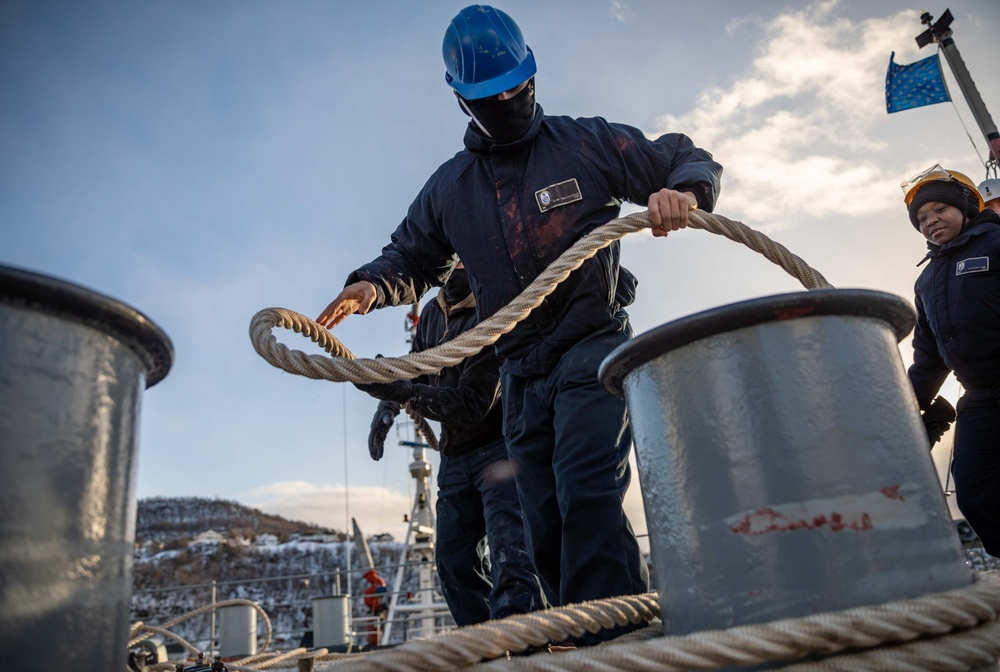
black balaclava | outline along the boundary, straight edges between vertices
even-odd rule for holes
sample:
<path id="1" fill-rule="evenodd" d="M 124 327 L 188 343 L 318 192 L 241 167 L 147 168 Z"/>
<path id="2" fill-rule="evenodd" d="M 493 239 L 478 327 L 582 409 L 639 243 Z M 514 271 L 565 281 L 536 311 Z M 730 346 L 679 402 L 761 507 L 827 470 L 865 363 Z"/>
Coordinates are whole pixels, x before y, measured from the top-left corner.
<path id="1" fill-rule="evenodd" d="M 475 100 L 469 100 L 459 97 L 459 102 L 463 109 L 486 135 L 500 143 L 509 143 L 524 137 L 531 125 L 535 112 L 535 101 L 534 78 L 531 78 L 523 90 L 508 100 L 499 100 L 494 97 Z"/>
<path id="2" fill-rule="evenodd" d="M 451 306 L 458 304 L 469 296 L 471 291 L 466 268 L 456 268 L 452 272 L 447 282 L 442 288 L 447 304 Z"/>
<path id="3" fill-rule="evenodd" d="M 976 216 L 980 212 L 978 199 L 968 187 L 956 181 L 935 180 L 921 187 L 914 196 L 908 208 L 908 213 L 912 224 L 919 232 L 919 224 L 917 218 L 918 210 L 925 204 L 929 202 L 940 202 L 955 207 L 963 212 L 963 229 L 970 219 Z"/>

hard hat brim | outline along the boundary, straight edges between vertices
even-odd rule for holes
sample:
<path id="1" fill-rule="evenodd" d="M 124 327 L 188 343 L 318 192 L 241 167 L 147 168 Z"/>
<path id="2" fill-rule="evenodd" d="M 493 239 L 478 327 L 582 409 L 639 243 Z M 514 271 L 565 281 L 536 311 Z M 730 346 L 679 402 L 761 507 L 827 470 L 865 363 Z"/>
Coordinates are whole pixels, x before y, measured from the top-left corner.
<path id="1" fill-rule="evenodd" d="M 527 54 L 524 60 L 513 69 L 498 77 L 481 82 L 473 83 L 463 83 L 454 79 L 450 74 L 446 73 L 445 78 L 446 82 L 460 95 L 467 100 L 476 100 L 490 97 L 515 88 L 536 74 L 536 64 L 531 48 L 526 48 Z"/>
<path id="2" fill-rule="evenodd" d="M 981 194 L 969 177 L 959 171 L 943 169 L 938 163 L 930 168 L 904 181 L 900 185 L 904 192 L 904 202 L 909 209 L 918 193 L 925 186 L 937 182 L 952 182 L 957 183 L 968 189 L 977 201 L 980 211 L 984 206 L 984 200 Z"/>

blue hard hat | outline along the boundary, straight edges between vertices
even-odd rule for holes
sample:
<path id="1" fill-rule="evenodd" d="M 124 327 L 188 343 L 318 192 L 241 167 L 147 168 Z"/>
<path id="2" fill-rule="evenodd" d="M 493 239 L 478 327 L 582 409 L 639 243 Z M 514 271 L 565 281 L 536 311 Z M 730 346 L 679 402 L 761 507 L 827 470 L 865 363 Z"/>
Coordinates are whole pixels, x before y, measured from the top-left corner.
<path id="1" fill-rule="evenodd" d="M 502 11 L 486 5 L 472 5 L 460 11 L 452 21 L 445 34 L 442 47 L 446 71 L 445 80 L 459 95 L 468 100 L 486 98 L 516 87 L 533 76 L 537 70 L 532 52 L 526 45 L 520 29 L 511 17 Z"/>

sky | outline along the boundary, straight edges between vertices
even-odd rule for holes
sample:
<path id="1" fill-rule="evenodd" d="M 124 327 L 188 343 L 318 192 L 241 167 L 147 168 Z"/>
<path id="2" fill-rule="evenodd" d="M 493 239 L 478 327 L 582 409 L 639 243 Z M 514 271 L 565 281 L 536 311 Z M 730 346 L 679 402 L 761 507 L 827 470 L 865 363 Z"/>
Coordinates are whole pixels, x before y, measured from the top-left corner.
<path id="1" fill-rule="evenodd" d="M 445 83 L 440 39 L 464 1 L 221 0 L 182 2 L 8 0 L 0 6 L 0 263 L 76 283 L 130 305 L 152 318 L 171 338 L 176 358 L 169 376 L 142 396 L 136 496 L 195 496 L 229 499 L 285 516 L 346 530 L 355 516 L 366 534 L 389 532 L 402 540 L 414 495 L 410 448 L 388 444 L 384 460 L 372 462 L 365 441 L 376 402 L 348 384 L 309 380 L 274 369 L 255 353 L 246 334 L 251 318 L 261 309 L 278 305 L 315 317 L 340 290 L 348 273 L 376 256 L 433 169 L 459 151 L 466 120 Z M 837 287 L 883 290 L 909 300 L 925 245 L 906 218 L 899 181 L 938 162 L 981 181 L 986 146 L 948 68 L 943 66 L 955 101 L 887 115 L 883 85 L 891 51 L 901 64 L 933 54 L 934 45 L 918 51 L 919 8 L 899 0 L 790 2 L 722 0 L 704 4 L 658 0 L 507 0 L 497 5 L 516 19 L 537 59 L 537 99 L 549 115 L 598 116 L 637 127 L 652 138 L 664 132 L 684 132 L 726 167 L 716 212 L 763 232 L 796 253 Z M 798 282 L 748 248 L 703 231 L 687 230 L 659 240 L 642 231 L 623 240 L 623 262 L 641 281 L 631 312 L 637 334 L 698 311 L 763 296 L 800 291 Z M 1000 16 L 993 0 L 961 0 L 928 8 L 937 17 L 950 6 L 956 43 L 994 119 L 1000 120 Z M 408 350 L 404 307 L 348 319 L 334 333 L 356 356 L 401 355 Z M 646 532 L 637 480 L 626 503 L 638 533 Z M 276 335 L 289 348 L 317 352 L 305 338 L 281 329 Z M 388 443 L 414 438 L 402 422 Z M 910 363 L 909 339 L 900 345 L 900 367 Z M 953 379 L 942 392 L 955 403 L 960 391 Z M 934 450 L 937 463 L 947 465 L 947 445 Z"/>

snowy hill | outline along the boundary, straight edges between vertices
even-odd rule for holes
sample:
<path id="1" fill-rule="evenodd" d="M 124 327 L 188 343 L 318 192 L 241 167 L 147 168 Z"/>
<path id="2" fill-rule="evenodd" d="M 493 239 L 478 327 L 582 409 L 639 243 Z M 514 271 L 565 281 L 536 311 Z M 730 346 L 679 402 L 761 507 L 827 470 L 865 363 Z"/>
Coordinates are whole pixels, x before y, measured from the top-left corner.
<path id="1" fill-rule="evenodd" d="M 187 497 L 183 498 L 152 498 L 139 500 L 136 525 L 136 543 L 140 544 L 148 540 L 167 542 L 193 538 L 199 534 L 211 530 L 226 531 L 231 538 L 244 538 L 252 541 L 260 534 L 273 534 L 281 541 L 286 541 L 291 533 L 312 534 L 318 533 L 339 534 L 342 541 L 347 538 L 342 533 L 301 521 L 292 521 L 226 500 Z"/>
<path id="2" fill-rule="evenodd" d="M 311 627 L 311 599 L 349 592 L 359 596 L 351 602 L 355 617 L 368 614 L 360 597 L 365 586 L 357 553 L 344 533 L 263 513 L 235 502 L 194 498 L 157 498 L 138 501 L 131 621 L 160 624 L 213 602 L 213 589 L 216 602 L 237 598 L 257 601 L 269 615 L 279 644 L 296 645 L 303 632 Z M 390 541 L 369 541 L 376 569 L 389 581 L 404 549 L 402 544 Z M 195 644 L 206 645 L 211 629 L 209 616 L 200 616 L 171 629 Z M 352 569 L 348 578 L 348 558 Z"/>

